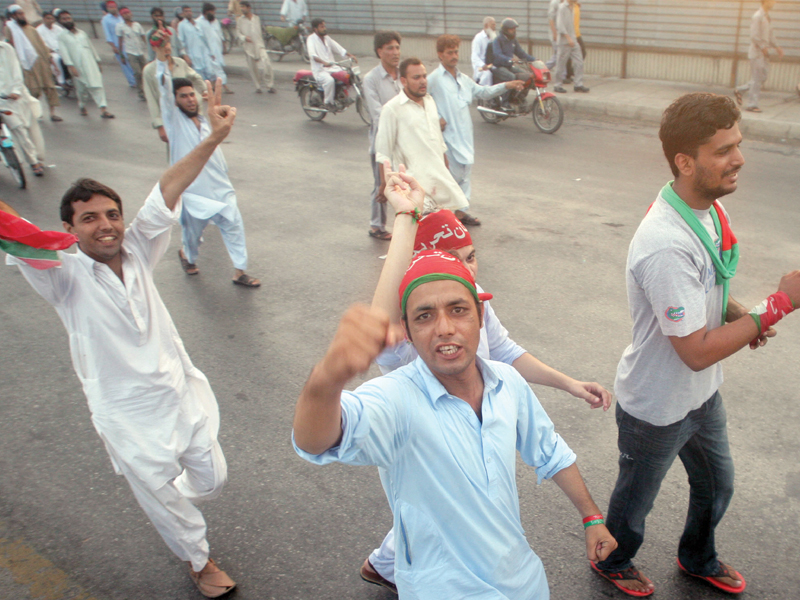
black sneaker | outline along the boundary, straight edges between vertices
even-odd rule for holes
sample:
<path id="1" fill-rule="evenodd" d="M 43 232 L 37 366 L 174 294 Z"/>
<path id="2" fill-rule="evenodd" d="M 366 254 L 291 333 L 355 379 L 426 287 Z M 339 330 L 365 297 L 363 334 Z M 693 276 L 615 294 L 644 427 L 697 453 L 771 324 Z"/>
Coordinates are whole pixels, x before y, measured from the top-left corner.
<path id="1" fill-rule="evenodd" d="M 573 91 L 580 93 L 586 93 L 591 92 L 589 88 L 585 86 L 575 86 Z"/>
<path id="2" fill-rule="evenodd" d="M 567 90 L 563 87 L 559 85 L 560 86 L 556 86 L 553 88 L 555 92 L 560 93 L 567 93 Z"/>

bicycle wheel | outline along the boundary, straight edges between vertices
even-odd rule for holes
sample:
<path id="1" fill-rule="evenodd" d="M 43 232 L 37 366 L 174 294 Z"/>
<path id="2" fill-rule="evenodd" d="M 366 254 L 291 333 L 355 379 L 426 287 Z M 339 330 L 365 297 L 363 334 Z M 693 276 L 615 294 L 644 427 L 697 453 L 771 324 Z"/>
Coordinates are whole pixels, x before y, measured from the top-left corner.
<path id="1" fill-rule="evenodd" d="M 309 118 L 314 121 L 320 121 L 324 119 L 328 112 L 313 109 L 317 108 L 320 109 L 324 107 L 324 98 L 320 91 L 309 87 L 304 87 L 300 93 L 300 99 L 301 105 L 304 111 Z"/>
<path id="2" fill-rule="evenodd" d="M 563 109 L 558 99 L 554 97 L 550 97 L 543 100 L 536 98 L 534 101 L 534 106 L 532 111 L 532 115 L 534 122 L 538 129 L 544 133 L 551 134 L 557 131 L 563 123 Z"/>
<path id="3" fill-rule="evenodd" d="M 24 172 L 14 149 L 7 147 L 2 147 L 2 155 L 4 164 L 8 167 L 12 174 L 12 176 L 20 189 L 25 189 L 26 185 L 26 180 Z"/>
<path id="4" fill-rule="evenodd" d="M 371 117 L 367 108 L 366 103 L 363 97 L 359 96 L 356 100 L 356 109 L 359 115 L 364 123 L 369 126 L 372 124 Z"/>

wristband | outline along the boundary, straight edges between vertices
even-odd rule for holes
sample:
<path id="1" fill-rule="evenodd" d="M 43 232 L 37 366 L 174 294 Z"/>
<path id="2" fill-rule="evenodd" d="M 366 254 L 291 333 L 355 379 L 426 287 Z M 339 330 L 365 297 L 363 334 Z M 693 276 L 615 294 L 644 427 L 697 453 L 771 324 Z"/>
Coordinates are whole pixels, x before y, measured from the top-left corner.
<path id="1" fill-rule="evenodd" d="M 602 514 L 595 514 L 597 515 L 593 515 L 585 517 L 581 522 L 586 523 L 593 520 L 599 519 L 603 519 L 603 518 Z"/>
<path id="2" fill-rule="evenodd" d="M 595 525 L 604 524 L 604 519 L 602 517 L 588 521 L 584 521 L 583 525 L 585 529 L 591 526 Z"/>
<path id="3" fill-rule="evenodd" d="M 794 307 L 789 297 L 785 292 L 780 291 L 769 296 L 763 301 L 748 313 L 753 319 L 759 329 L 759 336 L 763 335 L 768 329 L 794 310 Z"/>
<path id="4" fill-rule="evenodd" d="M 413 220 L 417 223 L 419 223 L 422 217 L 421 212 L 419 208 L 414 208 L 413 210 L 403 211 L 396 212 L 396 217 L 405 214 L 411 216 Z"/>

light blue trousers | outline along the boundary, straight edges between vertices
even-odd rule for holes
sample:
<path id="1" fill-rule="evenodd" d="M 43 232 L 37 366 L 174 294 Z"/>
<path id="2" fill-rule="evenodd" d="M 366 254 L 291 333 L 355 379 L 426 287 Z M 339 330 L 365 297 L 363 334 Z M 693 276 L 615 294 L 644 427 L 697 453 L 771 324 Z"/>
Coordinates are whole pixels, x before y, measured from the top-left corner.
<path id="1" fill-rule="evenodd" d="M 233 220 L 229 220 L 219 214 L 215 215 L 209 219 L 198 219 L 194 217 L 184 208 L 181 214 L 181 219 L 183 250 L 188 262 L 194 264 L 199 256 L 199 248 L 202 242 L 203 231 L 210 222 L 218 227 L 235 269 L 246 270 L 248 258 L 243 220 L 237 207 L 235 211 L 235 216 Z"/>

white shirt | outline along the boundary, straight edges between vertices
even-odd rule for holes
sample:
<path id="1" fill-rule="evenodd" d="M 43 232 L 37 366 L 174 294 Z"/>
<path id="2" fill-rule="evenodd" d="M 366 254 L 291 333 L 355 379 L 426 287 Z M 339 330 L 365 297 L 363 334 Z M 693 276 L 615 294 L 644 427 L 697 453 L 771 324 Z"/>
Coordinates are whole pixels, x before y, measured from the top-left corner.
<path id="1" fill-rule="evenodd" d="M 473 78 L 477 80 L 481 72 L 481 68 L 485 65 L 486 53 L 488 46 L 491 41 L 486 31 L 482 30 L 473 37 L 471 48 L 471 60 L 473 68 Z"/>
<path id="2" fill-rule="evenodd" d="M 342 46 L 335 41 L 327 34 L 322 40 L 316 33 L 312 33 L 308 38 L 307 43 L 308 52 L 311 59 L 311 70 L 314 75 L 320 72 L 328 70 L 339 70 L 339 67 L 327 68 L 313 58 L 317 57 L 326 62 L 331 63 L 336 60 L 334 53 L 339 54 L 342 58 L 346 56 L 347 52 Z"/>
<path id="3" fill-rule="evenodd" d="M 265 49 L 260 18 L 251 12 L 251 19 L 243 16 L 237 18 L 236 21 L 240 41 L 246 54 L 252 58 L 259 60 L 261 59 L 261 51 Z M 250 42 L 245 40 L 246 36 L 250 38 Z"/>
<path id="4" fill-rule="evenodd" d="M 468 205 L 465 195 L 444 163 L 444 155 L 447 149 L 442 135 L 436 103 L 430 95 L 426 95 L 423 100 L 424 107 L 410 99 L 404 91 L 383 106 L 375 142 L 376 163 L 381 164 L 388 159 L 396 169 L 401 163 L 407 166 L 409 174 L 416 178 L 426 192 L 426 210 L 432 209 L 431 203 L 453 211 L 461 209 Z"/>
<path id="5" fill-rule="evenodd" d="M 284 16 L 287 22 L 291 24 L 295 24 L 298 21 L 308 18 L 309 15 L 305 0 L 284 0 L 280 11 L 280 15 Z"/>
<path id="6" fill-rule="evenodd" d="M 214 438 L 218 429 L 218 414 L 213 394 L 204 375 L 191 363 L 171 318 L 153 282 L 152 270 L 169 247 L 171 226 L 178 222 L 181 206 L 180 200 L 173 211 L 168 211 L 157 183 L 141 209 L 126 231 L 122 247 L 122 280 L 105 264 L 95 261 L 79 249 L 75 254 L 60 252 L 61 268 L 38 270 L 9 255 L 6 263 L 16 265 L 35 290 L 54 307 L 68 333 L 73 367 L 83 387 L 96 429 L 109 448 L 112 459 L 123 462 L 156 489 L 175 476 L 163 465 L 175 463 L 176 446 L 186 444 L 192 433 L 176 427 L 182 402 L 189 392 L 200 393 L 207 405 Z"/>
<path id="7" fill-rule="evenodd" d="M 140 23 L 134 22 L 129 26 L 125 21 L 118 23 L 115 28 L 115 32 L 118 37 L 123 40 L 123 51 L 127 54 L 139 56 L 145 56 L 146 48 L 143 36 L 144 32 Z"/>
<path id="8" fill-rule="evenodd" d="M 36 29 L 42 39 L 48 48 L 53 52 L 58 53 L 59 49 L 58 44 L 58 37 L 65 29 L 57 23 L 53 24 L 52 28 L 48 28 L 42 22 Z"/>
<path id="9" fill-rule="evenodd" d="M 182 200 L 187 211 L 196 219 L 209 219 L 219 213 L 228 220 L 234 220 L 236 212 L 236 195 L 227 174 L 227 164 L 221 149 L 217 147 L 201 172 L 182 195 Z M 160 98 L 163 124 L 169 140 L 170 161 L 173 165 L 189 153 L 204 139 L 210 135 L 211 129 L 205 117 L 197 115 L 201 125 L 199 129 L 193 120 L 182 112 L 176 105 L 172 84 L 172 76 L 166 62 L 157 61 L 156 77 L 162 94 Z"/>

